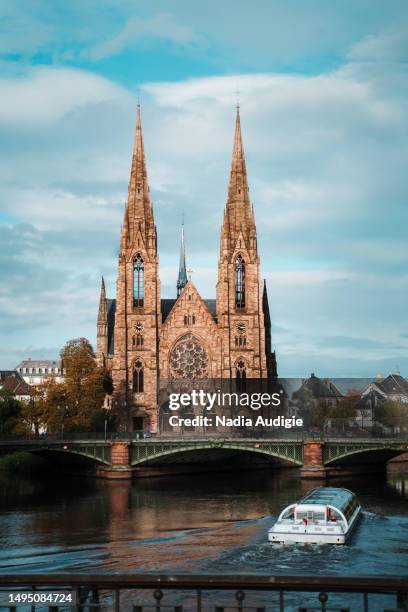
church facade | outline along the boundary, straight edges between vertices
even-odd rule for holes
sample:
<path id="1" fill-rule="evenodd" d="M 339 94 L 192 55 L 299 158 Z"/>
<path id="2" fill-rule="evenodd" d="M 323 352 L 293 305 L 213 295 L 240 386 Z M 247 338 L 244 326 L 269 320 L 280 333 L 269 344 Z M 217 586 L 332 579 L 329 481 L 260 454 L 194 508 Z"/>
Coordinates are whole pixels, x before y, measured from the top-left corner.
<path id="1" fill-rule="evenodd" d="M 237 114 L 227 201 L 221 227 L 216 299 L 203 299 L 191 279 L 187 278 L 183 226 L 178 280 L 174 299 L 161 299 L 156 227 L 148 183 L 140 114 L 138 108 L 127 204 L 120 236 L 120 248 L 115 299 L 107 299 L 104 281 L 101 288 L 97 326 L 97 361 L 111 372 L 114 389 L 111 406 L 119 413 L 122 430 L 142 430 L 156 433 L 158 429 L 158 394 L 160 379 L 227 379 L 239 382 L 248 379 L 273 380 L 277 375 L 276 359 L 271 347 L 271 327 L 266 286 L 261 277 L 254 212 L 250 201 L 239 110 Z"/>

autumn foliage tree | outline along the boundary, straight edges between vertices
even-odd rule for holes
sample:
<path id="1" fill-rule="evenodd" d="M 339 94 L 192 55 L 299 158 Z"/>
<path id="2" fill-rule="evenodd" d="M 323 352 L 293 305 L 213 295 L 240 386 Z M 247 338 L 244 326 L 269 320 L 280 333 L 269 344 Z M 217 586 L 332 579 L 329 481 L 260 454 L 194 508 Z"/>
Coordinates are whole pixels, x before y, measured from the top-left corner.
<path id="1" fill-rule="evenodd" d="M 21 410 L 19 422 L 19 432 L 25 434 L 29 435 L 34 433 L 37 437 L 45 428 L 47 419 L 47 413 L 45 409 L 44 394 L 45 392 L 44 385 L 39 386 L 33 387 L 32 386 L 30 399 L 21 403 Z"/>
<path id="2" fill-rule="evenodd" d="M 46 416 L 47 431 L 51 433 L 73 431 L 90 431 L 96 413 L 101 409 L 107 389 L 107 376 L 105 370 L 97 366 L 92 346 L 85 337 L 68 341 L 61 352 L 62 367 L 64 372 L 64 380 L 60 383 L 51 380 L 45 383 L 40 400 L 41 408 Z"/>
<path id="3" fill-rule="evenodd" d="M 15 433 L 21 411 L 21 402 L 15 399 L 9 391 L 5 389 L 0 389 L 0 435 L 5 434 L 11 434 Z"/>

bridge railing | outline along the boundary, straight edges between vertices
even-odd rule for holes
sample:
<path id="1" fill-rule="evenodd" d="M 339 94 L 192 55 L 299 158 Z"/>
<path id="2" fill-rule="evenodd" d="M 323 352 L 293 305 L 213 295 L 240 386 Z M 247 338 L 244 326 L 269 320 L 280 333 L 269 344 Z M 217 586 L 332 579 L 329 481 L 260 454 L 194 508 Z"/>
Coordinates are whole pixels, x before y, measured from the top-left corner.
<path id="1" fill-rule="evenodd" d="M 67 609 L 67 605 L 59 605 L 59 600 L 55 599 L 50 603 L 50 595 L 63 592 L 77 611 L 115 611 L 130 610 L 134 612 L 167 611 L 181 612 L 210 610 L 220 612 L 236 610 L 241 612 L 275 610 L 282 612 L 293 610 L 304 612 L 315 610 L 325 611 L 332 610 L 344 611 L 354 609 L 404 611 L 408 610 L 408 581 L 403 577 L 353 577 L 226 575 L 153 575 L 149 574 L 133 575 L 126 574 L 118 575 L 49 574 L 45 575 L 0 575 L 0 606 L 11 611 L 29 609 L 55 611 Z"/>
<path id="2" fill-rule="evenodd" d="M 360 429 L 356 430 L 326 429 L 322 431 L 313 427 L 299 431 L 278 429 L 274 430 L 232 431 L 206 432 L 194 430 L 181 430 L 177 432 L 170 432 L 154 434 L 146 431 L 122 432 L 108 432 L 105 436 L 104 432 L 71 432 L 33 435 L 12 435 L 0 433 L 0 443 L 11 443 L 17 446 L 28 442 L 47 443 L 69 441 L 90 441 L 101 442 L 118 440 L 139 441 L 153 441 L 158 440 L 163 441 L 211 439 L 230 439 L 243 440 L 247 439 L 266 440 L 283 439 L 298 441 L 314 439 L 319 440 L 349 439 L 358 440 L 408 440 L 408 432 L 402 432 L 394 433 L 368 430 L 364 431 Z"/>

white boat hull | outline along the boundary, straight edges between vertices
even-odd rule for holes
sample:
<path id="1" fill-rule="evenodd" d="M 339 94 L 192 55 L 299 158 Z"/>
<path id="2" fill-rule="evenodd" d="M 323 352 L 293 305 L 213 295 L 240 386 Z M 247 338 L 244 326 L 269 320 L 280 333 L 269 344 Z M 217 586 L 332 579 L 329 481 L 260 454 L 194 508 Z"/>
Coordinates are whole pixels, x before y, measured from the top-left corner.
<path id="1" fill-rule="evenodd" d="M 283 533 L 269 531 L 268 536 L 268 541 L 275 543 L 288 543 L 292 542 L 297 543 L 316 543 L 321 544 L 325 543 L 332 544 L 344 544 L 346 540 L 347 535 L 343 534 L 331 534 L 307 532 L 305 533 L 293 533 L 289 532 Z"/>
<path id="2" fill-rule="evenodd" d="M 273 543 L 288 543 L 292 542 L 297 543 L 340 544 L 344 544 L 352 532 L 357 523 L 361 513 L 360 505 L 355 512 L 349 524 L 348 529 L 344 532 L 343 525 L 339 524 L 335 525 L 302 525 L 292 523 L 288 521 L 278 522 L 268 531 L 268 540 Z"/>

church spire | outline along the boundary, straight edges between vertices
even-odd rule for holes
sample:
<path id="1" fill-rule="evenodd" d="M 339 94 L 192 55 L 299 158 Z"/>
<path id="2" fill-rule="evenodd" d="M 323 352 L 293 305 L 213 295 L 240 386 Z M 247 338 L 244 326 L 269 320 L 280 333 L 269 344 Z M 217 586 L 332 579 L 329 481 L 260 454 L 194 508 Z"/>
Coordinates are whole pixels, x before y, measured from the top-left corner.
<path id="1" fill-rule="evenodd" d="M 128 189 L 128 199 L 123 227 L 127 242 L 133 242 L 137 232 L 139 229 L 144 237 L 155 235 L 155 230 L 153 212 L 150 196 L 147 173 L 143 139 L 142 131 L 140 105 L 138 103 L 136 122 L 130 178 Z"/>
<path id="2" fill-rule="evenodd" d="M 240 200 L 245 200 L 249 204 L 249 193 L 246 168 L 245 158 L 242 138 L 239 106 L 237 106 L 234 140 L 232 158 L 231 170 L 228 197 L 229 203 L 239 195 L 241 196 Z"/>
<path id="3" fill-rule="evenodd" d="M 106 359 L 108 351 L 108 326 L 107 305 L 104 279 L 102 275 L 100 294 L 97 324 L 97 337 L 96 358 L 99 366 L 106 366 Z"/>
<path id="4" fill-rule="evenodd" d="M 234 249 L 241 232 L 247 247 L 252 249 L 256 255 L 256 229 L 253 209 L 250 202 L 248 182 L 244 150 L 242 136 L 239 106 L 237 106 L 235 129 L 230 176 L 228 191 L 228 195 L 223 224 L 222 233 L 222 240 L 227 241 L 227 247 L 231 253 Z"/>
<path id="5" fill-rule="evenodd" d="M 180 251 L 179 270 L 177 284 L 177 298 L 181 294 L 182 290 L 187 283 L 186 262 L 185 240 L 184 233 L 184 219 L 183 217 L 181 228 L 181 240 Z"/>

